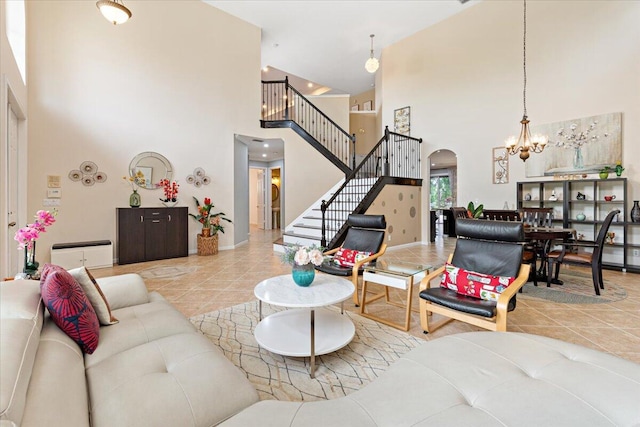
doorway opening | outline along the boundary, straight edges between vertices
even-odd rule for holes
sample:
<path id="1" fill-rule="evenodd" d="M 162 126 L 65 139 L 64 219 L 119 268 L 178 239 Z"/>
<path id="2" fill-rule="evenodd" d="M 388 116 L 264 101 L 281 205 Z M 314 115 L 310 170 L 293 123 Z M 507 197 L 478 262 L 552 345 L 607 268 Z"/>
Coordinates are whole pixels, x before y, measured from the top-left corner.
<path id="1" fill-rule="evenodd" d="M 457 156 L 453 151 L 446 149 L 436 151 L 429 156 L 430 168 L 430 211 L 431 241 L 435 241 L 435 237 L 455 237 L 455 220 L 452 215 L 451 207 L 458 206 L 457 195 Z"/>

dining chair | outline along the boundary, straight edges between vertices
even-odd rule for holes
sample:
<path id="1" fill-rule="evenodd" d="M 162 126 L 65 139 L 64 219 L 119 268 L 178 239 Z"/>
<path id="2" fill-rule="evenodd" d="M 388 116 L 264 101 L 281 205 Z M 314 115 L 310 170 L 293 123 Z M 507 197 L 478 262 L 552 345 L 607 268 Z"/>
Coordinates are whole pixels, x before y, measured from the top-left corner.
<path id="1" fill-rule="evenodd" d="M 452 219 L 449 230 L 449 236 L 452 237 L 458 236 L 455 230 L 455 224 L 458 218 L 464 218 L 462 219 L 469 218 L 468 211 L 466 207 L 452 207 L 450 208 L 452 215 Z"/>
<path id="2" fill-rule="evenodd" d="M 602 260 L 603 250 L 607 232 L 615 216 L 620 213 L 620 210 L 612 210 L 606 217 L 599 231 L 595 241 L 577 240 L 569 242 L 557 242 L 556 245 L 562 245 L 562 249 L 549 252 L 547 255 L 548 266 L 547 281 L 548 288 L 551 283 L 552 270 L 555 265 L 555 273 L 554 278 L 558 280 L 560 265 L 565 264 L 587 267 L 591 267 L 593 283 L 596 295 L 600 295 L 600 289 L 604 289 L 602 274 Z M 584 250 L 589 248 L 591 251 Z"/>
<path id="3" fill-rule="evenodd" d="M 483 218 L 490 220 L 515 221 L 521 221 L 520 213 L 516 210 L 497 210 L 483 209 Z"/>
<path id="4" fill-rule="evenodd" d="M 521 209 L 520 210 L 520 215 L 525 226 L 540 227 L 551 227 L 553 224 L 553 208 L 536 208 L 526 207 Z"/>
<path id="5" fill-rule="evenodd" d="M 539 252 L 533 243 L 529 243 L 524 246 L 522 262 L 531 266 L 530 279 L 529 281 L 533 281 L 534 286 L 537 286 L 537 268 L 538 252 Z M 522 221 L 520 211 L 514 210 L 491 210 L 485 209 L 483 212 L 483 219 L 489 220 L 510 221 Z"/>
<path id="6" fill-rule="evenodd" d="M 340 247 L 324 252 L 327 257 L 320 266 L 315 266 L 316 270 L 332 275 L 345 277 L 349 277 L 354 285 L 355 289 L 353 296 L 353 300 L 356 307 L 359 307 L 358 286 L 359 277 L 363 274 L 364 266 L 371 262 L 375 262 L 377 258 L 383 255 L 388 245 L 384 242 L 385 238 L 386 222 L 384 215 L 349 214 L 347 221 L 348 227 L 344 241 Z M 336 264 L 335 259 L 340 250 L 346 250 L 356 251 L 360 254 L 368 254 L 367 256 L 357 257 L 349 266 Z"/>

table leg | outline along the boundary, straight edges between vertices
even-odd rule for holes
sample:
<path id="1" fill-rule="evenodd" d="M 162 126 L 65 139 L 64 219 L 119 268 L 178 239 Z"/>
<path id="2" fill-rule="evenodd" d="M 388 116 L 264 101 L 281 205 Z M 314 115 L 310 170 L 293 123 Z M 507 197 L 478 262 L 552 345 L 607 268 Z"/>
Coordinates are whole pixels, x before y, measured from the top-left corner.
<path id="1" fill-rule="evenodd" d="M 405 327 L 405 331 L 408 331 L 410 327 L 411 315 L 412 298 L 413 290 L 413 276 L 410 276 L 408 280 L 408 284 L 407 297 L 406 306 Z"/>
<path id="2" fill-rule="evenodd" d="M 262 319 L 262 300 L 259 300 L 259 321 L 263 320 Z"/>
<path id="3" fill-rule="evenodd" d="M 311 378 L 315 378 L 315 313 L 314 309 L 311 309 L 310 314 L 310 325 L 311 329 L 310 333 L 311 339 L 310 364 L 310 374 Z"/>

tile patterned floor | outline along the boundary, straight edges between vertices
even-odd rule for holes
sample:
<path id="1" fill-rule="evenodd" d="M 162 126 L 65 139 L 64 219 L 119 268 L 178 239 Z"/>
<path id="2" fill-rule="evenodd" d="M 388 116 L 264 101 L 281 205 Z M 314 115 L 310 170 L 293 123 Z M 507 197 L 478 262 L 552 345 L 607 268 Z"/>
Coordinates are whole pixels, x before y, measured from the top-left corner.
<path id="1" fill-rule="evenodd" d="M 150 291 L 158 291 L 188 317 L 253 300 L 253 289 L 258 282 L 269 277 L 290 272 L 290 267 L 281 263 L 279 255 L 272 251 L 272 242 L 280 236 L 280 230 L 264 231 L 252 227 L 249 242 L 233 250 L 221 251 L 215 256 L 196 256 L 119 266 L 91 271 L 98 277 L 133 272 L 139 273 L 155 266 L 197 267 L 194 272 L 175 278 L 145 280 Z M 624 300 L 607 304 L 561 304 L 529 299 L 519 299 L 517 309 L 508 316 L 508 330 L 531 333 L 555 338 L 607 352 L 640 363 L 640 274 L 605 271 L 603 277 L 624 287 L 629 296 Z M 390 248 L 385 256 L 433 265 L 441 265 L 453 248 L 456 239 L 438 237 L 433 245 L 419 245 L 397 249 Z M 432 339 L 449 334 L 480 329 L 460 322 L 454 321 L 428 335 L 424 335 L 420 327 L 418 313 L 413 313 L 411 334 L 424 339 Z M 367 307 L 379 315 L 401 322 L 404 310 L 378 302 Z M 359 310 L 350 303 L 344 307 L 353 311 Z M 414 307 L 418 307 L 417 291 L 415 296 Z"/>

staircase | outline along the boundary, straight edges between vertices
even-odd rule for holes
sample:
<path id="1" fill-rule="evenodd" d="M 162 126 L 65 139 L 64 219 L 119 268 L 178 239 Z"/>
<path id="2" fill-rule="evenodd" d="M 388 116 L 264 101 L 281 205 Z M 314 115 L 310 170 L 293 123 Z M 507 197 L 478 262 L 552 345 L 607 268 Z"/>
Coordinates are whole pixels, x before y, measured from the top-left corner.
<path id="1" fill-rule="evenodd" d="M 422 186 L 420 171 L 420 145 L 423 140 L 391 132 L 385 127 L 385 134 L 372 150 L 356 166 L 355 138 L 342 129 L 294 88 L 286 80 L 280 81 L 263 81 L 263 96 L 261 128 L 291 128 L 337 167 L 345 173 L 345 179 L 339 182 L 311 207 L 287 226 L 283 235 L 283 244 L 319 245 L 329 248 L 337 247 L 344 239 L 347 216 L 352 213 L 365 213 L 386 184 Z"/>

